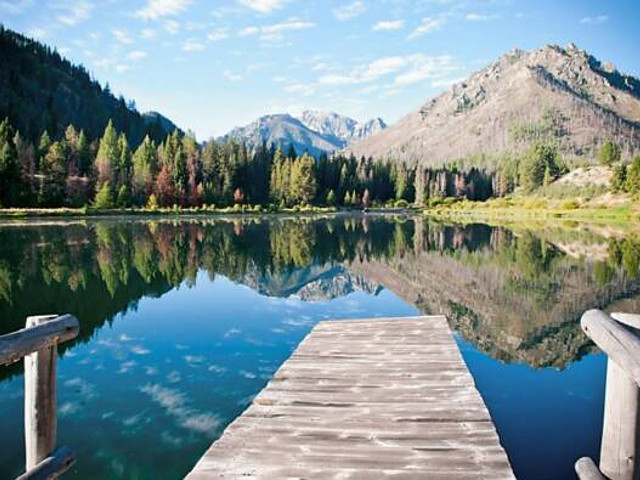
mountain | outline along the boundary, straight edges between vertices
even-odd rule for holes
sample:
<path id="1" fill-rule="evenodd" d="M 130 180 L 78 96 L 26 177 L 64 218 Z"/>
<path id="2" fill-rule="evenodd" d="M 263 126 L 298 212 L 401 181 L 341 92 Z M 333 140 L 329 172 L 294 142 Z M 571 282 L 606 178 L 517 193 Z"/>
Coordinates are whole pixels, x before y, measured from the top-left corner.
<path id="1" fill-rule="evenodd" d="M 355 141 L 359 140 L 384 129 L 386 125 L 382 119 L 378 118 L 361 123 L 351 118 L 331 112 L 307 111 L 302 113 L 299 117 L 283 114 L 266 115 L 243 127 L 236 127 L 222 138 L 234 138 L 255 146 L 262 143 L 281 146 L 286 151 L 292 145 L 298 154 L 307 151 L 316 157 L 323 153 L 330 153 L 341 149 Z"/>
<path id="2" fill-rule="evenodd" d="M 84 130 L 90 139 L 101 136 L 109 119 L 113 120 L 115 127 L 126 134 L 131 144 L 136 146 L 147 133 L 158 141 L 176 128 L 173 123 L 153 112 L 146 116 L 137 112 L 134 106 L 122 97 L 116 98 L 107 86 L 103 88 L 84 67 L 75 65 L 64 58 L 56 51 L 36 41 L 0 26 L 0 119 L 8 117 L 12 125 L 28 138 L 36 140 L 45 129 L 54 138 L 59 138 L 69 124 Z"/>
<path id="3" fill-rule="evenodd" d="M 571 43 L 566 48 L 550 45 L 531 51 L 513 50 L 438 96 L 431 99 L 389 128 L 348 147 L 347 152 L 358 156 L 389 157 L 404 161 L 419 161 L 428 166 L 436 166 L 452 160 L 517 151 L 527 147 L 534 140 L 546 137 L 557 141 L 561 153 L 567 157 L 592 159 L 595 151 L 607 139 L 617 140 L 625 156 L 640 148 L 640 80 L 617 71 L 611 64 L 603 63 Z"/>
<path id="4" fill-rule="evenodd" d="M 323 112 L 306 110 L 297 118 L 308 128 L 334 140 L 336 145 L 340 145 L 344 147 L 354 142 L 383 130 L 387 127 L 386 123 L 380 118 L 370 119 L 363 124 L 349 117 L 343 116 L 333 112 Z"/>

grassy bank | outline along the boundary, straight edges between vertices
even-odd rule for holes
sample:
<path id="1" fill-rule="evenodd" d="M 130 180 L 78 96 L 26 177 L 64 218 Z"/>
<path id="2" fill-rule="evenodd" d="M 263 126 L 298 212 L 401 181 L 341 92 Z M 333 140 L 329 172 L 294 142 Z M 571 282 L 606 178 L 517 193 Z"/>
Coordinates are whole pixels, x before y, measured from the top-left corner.
<path id="1" fill-rule="evenodd" d="M 357 208 L 345 208 L 310 206 L 297 206 L 289 208 L 277 208 L 245 205 L 221 208 L 211 207 L 136 208 L 97 209 L 92 207 L 72 208 L 22 208 L 0 209 L 0 218 L 10 219 L 54 217 L 84 217 L 107 216 L 162 216 L 183 215 L 187 216 L 202 215 L 247 215 L 280 214 L 288 215 L 297 214 L 320 214 L 355 213 L 363 211 Z M 406 207 L 386 207 L 370 208 L 369 213 L 387 213 L 394 214 L 420 211 Z"/>
<path id="2" fill-rule="evenodd" d="M 442 218 L 460 221 L 481 221 L 501 224 L 524 221 L 561 220 L 602 223 L 627 223 L 640 221 L 640 205 L 636 202 L 630 201 L 609 205 L 605 203 L 589 202 L 582 204 L 574 200 L 551 199 L 536 197 L 509 197 L 511 198 L 492 199 L 484 202 L 460 201 L 445 201 L 431 206 L 424 210 L 424 214 L 436 218 Z"/>

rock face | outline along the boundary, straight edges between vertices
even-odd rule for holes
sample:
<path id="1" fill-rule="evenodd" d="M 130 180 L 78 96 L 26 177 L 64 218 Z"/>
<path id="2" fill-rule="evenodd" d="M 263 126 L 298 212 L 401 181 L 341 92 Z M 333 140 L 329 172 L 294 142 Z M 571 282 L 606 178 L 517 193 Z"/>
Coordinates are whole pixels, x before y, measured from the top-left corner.
<path id="1" fill-rule="evenodd" d="M 306 151 L 317 157 L 323 153 L 330 153 L 341 149 L 353 142 L 383 130 L 386 126 L 383 120 L 378 118 L 361 123 L 351 118 L 331 112 L 304 111 L 299 117 L 294 117 L 288 114 L 279 114 L 263 116 L 250 124 L 242 127 L 237 127 L 230 131 L 223 139 L 230 138 L 241 140 L 252 146 L 265 143 L 269 146 L 274 145 L 282 147 L 286 152 L 291 144 L 299 155 Z"/>
<path id="2" fill-rule="evenodd" d="M 400 161 L 421 162 L 429 166 L 437 166 L 449 161 L 483 155 L 492 155 L 524 149 L 535 136 L 552 136 L 565 156 L 590 158 L 604 140 L 613 139 L 621 145 L 624 155 L 640 148 L 640 79 L 617 72 L 614 67 L 602 63 L 584 51 L 571 44 L 565 48 L 551 45 L 532 51 L 513 50 L 462 82 L 453 85 L 449 90 L 430 100 L 389 128 L 348 147 L 347 152 L 357 156 L 390 157 Z"/>

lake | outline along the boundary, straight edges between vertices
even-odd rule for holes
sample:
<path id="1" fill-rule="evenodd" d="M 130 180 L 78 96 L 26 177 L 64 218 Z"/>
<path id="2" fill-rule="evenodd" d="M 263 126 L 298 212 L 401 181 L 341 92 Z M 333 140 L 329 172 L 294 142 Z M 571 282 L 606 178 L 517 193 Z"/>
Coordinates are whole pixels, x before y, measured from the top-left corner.
<path id="1" fill-rule="evenodd" d="M 23 328 L 27 315 L 71 312 L 81 321 L 79 338 L 60 347 L 58 370 L 58 445 L 69 445 L 78 455 L 78 463 L 64 478 L 125 478 L 172 479 L 184 476 L 221 431 L 244 410 L 318 320 L 328 319 L 446 313 L 465 360 L 488 407 L 518 479 L 573 479 L 573 462 L 583 455 L 599 458 L 606 360 L 580 331 L 579 318 L 590 307 L 640 312 L 640 242 L 619 232 L 573 224 L 516 230 L 479 224 L 463 225 L 437 223 L 410 216 L 343 215 L 332 217 L 90 219 L 5 222 L 0 225 L 0 334 Z M 0 369 L 0 478 L 13 478 L 24 467 L 22 364 Z"/>

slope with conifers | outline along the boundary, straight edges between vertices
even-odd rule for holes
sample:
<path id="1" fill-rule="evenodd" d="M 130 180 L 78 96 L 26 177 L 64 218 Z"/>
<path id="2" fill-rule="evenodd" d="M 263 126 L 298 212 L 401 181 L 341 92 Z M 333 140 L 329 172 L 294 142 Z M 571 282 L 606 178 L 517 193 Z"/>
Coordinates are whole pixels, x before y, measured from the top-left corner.
<path id="1" fill-rule="evenodd" d="M 73 64 L 49 47 L 0 25 L 0 119 L 8 118 L 11 124 L 26 138 L 35 142 L 45 130 L 52 139 L 61 137 L 70 123 L 82 130 L 88 138 L 96 138 L 102 134 L 109 120 L 113 121 L 114 127 L 125 133 L 132 145 L 137 146 L 147 134 L 154 140 L 159 141 L 176 128 L 174 124 L 156 112 L 142 114 L 137 111 L 133 102 L 128 102 L 121 96 L 117 99 L 107 86 L 103 88 L 83 66 Z"/>
<path id="2" fill-rule="evenodd" d="M 531 51 L 513 50 L 438 96 L 427 101 L 420 107 L 387 129 L 348 147 L 347 152 L 360 156 L 387 157 L 402 161 L 419 162 L 430 167 L 439 166 L 457 159 L 484 156 L 494 158 L 502 153 L 523 151 L 531 141 L 551 137 L 556 141 L 559 154 L 568 161 L 579 158 L 591 160 L 604 140 L 612 140 L 620 146 L 623 156 L 630 156 L 640 148 L 640 79 L 618 72 L 612 64 L 602 62 L 570 43 L 566 48 L 550 45 Z"/>

